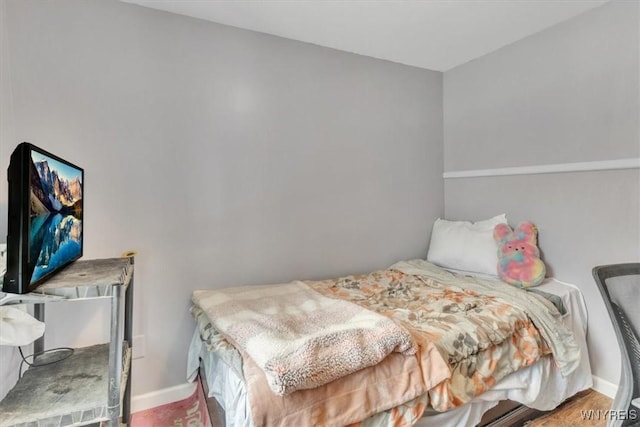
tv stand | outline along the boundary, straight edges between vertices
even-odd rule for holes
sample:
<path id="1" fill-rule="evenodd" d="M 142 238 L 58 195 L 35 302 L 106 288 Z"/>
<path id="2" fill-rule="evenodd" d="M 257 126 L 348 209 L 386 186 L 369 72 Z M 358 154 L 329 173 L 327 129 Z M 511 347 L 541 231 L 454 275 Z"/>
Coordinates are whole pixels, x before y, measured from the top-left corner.
<path id="1" fill-rule="evenodd" d="M 39 366 L 29 367 L 14 387 L 0 403 L 0 425 L 4 427 L 34 425 L 78 426 L 100 423 L 114 427 L 120 425 L 120 415 L 122 411 L 122 422 L 128 425 L 130 414 L 131 376 L 131 359 L 133 284 L 134 258 L 105 259 L 76 261 L 29 294 L 5 297 L 4 303 L 35 303 L 36 316 L 43 321 L 45 304 L 51 302 L 103 298 L 109 298 L 111 302 L 110 342 L 76 349 L 70 357 L 51 364 L 46 364 L 47 358 L 55 355 L 42 354 L 36 359 Z M 44 336 L 33 345 L 36 352 L 44 346 Z"/>

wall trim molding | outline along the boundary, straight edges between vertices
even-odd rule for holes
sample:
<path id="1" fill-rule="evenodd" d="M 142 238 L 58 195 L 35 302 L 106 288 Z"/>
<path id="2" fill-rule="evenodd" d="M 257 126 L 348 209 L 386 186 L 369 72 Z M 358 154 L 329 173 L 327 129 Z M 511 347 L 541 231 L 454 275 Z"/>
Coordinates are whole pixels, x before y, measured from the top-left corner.
<path id="1" fill-rule="evenodd" d="M 523 175 L 557 173 L 576 172 L 584 172 L 610 170 L 631 169 L 636 169 L 640 168 L 640 158 L 629 158 L 623 159 L 583 162 L 552 164 L 527 166 L 487 169 L 453 171 L 443 172 L 443 179 L 467 178 L 501 176 Z"/>
<path id="2" fill-rule="evenodd" d="M 131 413 L 133 413 L 185 399 L 191 396 L 195 390 L 196 386 L 195 382 L 187 382 L 182 384 L 131 397 Z"/>
<path id="3" fill-rule="evenodd" d="M 592 388 L 596 391 L 607 396 L 612 399 L 614 399 L 617 392 L 618 386 L 615 384 L 594 375 L 592 374 L 593 384 Z"/>

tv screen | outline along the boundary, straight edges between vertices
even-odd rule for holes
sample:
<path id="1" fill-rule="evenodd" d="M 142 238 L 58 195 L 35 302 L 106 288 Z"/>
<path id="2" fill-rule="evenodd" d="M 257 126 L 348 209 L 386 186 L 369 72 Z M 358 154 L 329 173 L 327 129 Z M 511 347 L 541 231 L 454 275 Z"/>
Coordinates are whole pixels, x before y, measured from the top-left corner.
<path id="1" fill-rule="evenodd" d="M 83 250 L 83 220 L 84 170 L 77 166 L 29 143 L 20 143 L 11 155 L 8 173 L 8 224 L 7 247 L 7 270 L 4 278 L 3 291 L 20 294 L 29 292 L 61 269 L 82 256 Z"/>

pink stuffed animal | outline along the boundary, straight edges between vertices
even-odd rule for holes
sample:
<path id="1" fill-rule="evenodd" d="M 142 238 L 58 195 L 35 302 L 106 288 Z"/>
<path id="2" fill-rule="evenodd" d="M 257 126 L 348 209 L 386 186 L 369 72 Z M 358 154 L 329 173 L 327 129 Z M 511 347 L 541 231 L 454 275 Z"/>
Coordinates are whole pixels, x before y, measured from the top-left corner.
<path id="1" fill-rule="evenodd" d="M 524 288 L 536 286 L 544 280 L 546 271 L 545 264 L 541 261 L 539 251 L 537 245 L 537 228 L 531 222 L 522 222 L 513 232 L 507 224 L 499 224 L 494 227 L 494 238 L 498 244 L 498 263 L 497 270 L 498 274 L 503 281 L 509 284 L 519 287 Z"/>

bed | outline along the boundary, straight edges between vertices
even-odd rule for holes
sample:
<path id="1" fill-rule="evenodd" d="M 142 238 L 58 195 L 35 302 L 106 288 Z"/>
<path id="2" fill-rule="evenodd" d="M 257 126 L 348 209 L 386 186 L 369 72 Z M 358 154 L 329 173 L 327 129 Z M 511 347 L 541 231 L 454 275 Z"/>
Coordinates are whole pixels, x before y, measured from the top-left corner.
<path id="1" fill-rule="evenodd" d="M 436 426 L 478 425 L 485 414 L 493 412 L 492 418 L 499 418 L 503 411 L 494 409 L 505 405 L 511 411 L 517 403 L 539 410 L 551 410 L 569 397 L 592 386 L 586 343 L 587 314 L 581 294 L 575 286 L 549 278 L 533 290 L 522 290 L 481 275 L 448 270 L 423 260 L 396 263 L 387 269 L 367 274 L 322 281 L 295 282 L 295 287 L 237 287 L 225 294 L 226 290 L 195 291 L 192 313 L 197 323 L 189 350 L 187 378 L 194 380 L 200 371 L 210 398 L 214 399 L 224 426 L 290 425 L 350 425 L 367 427 L 399 425 Z M 271 374 L 266 369 L 271 361 L 253 362 L 263 357 L 264 342 L 238 344 L 246 334 L 246 326 L 238 327 L 240 334 L 233 335 L 241 310 L 233 309 L 233 301 L 251 296 L 266 289 L 273 289 L 273 295 L 255 297 L 259 301 L 284 300 L 299 288 L 335 300 L 344 300 L 394 321 L 410 334 L 417 351 L 412 353 L 401 339 L 393 351 L 381 352 L 381 361 L 350 373 L 318 379 L 318 373 L 307 375 L 305 366 L 298 367 L 307 377 L 300 388 L 289 387 L 290 377 L 279 377 L 278 365 Z"/>

